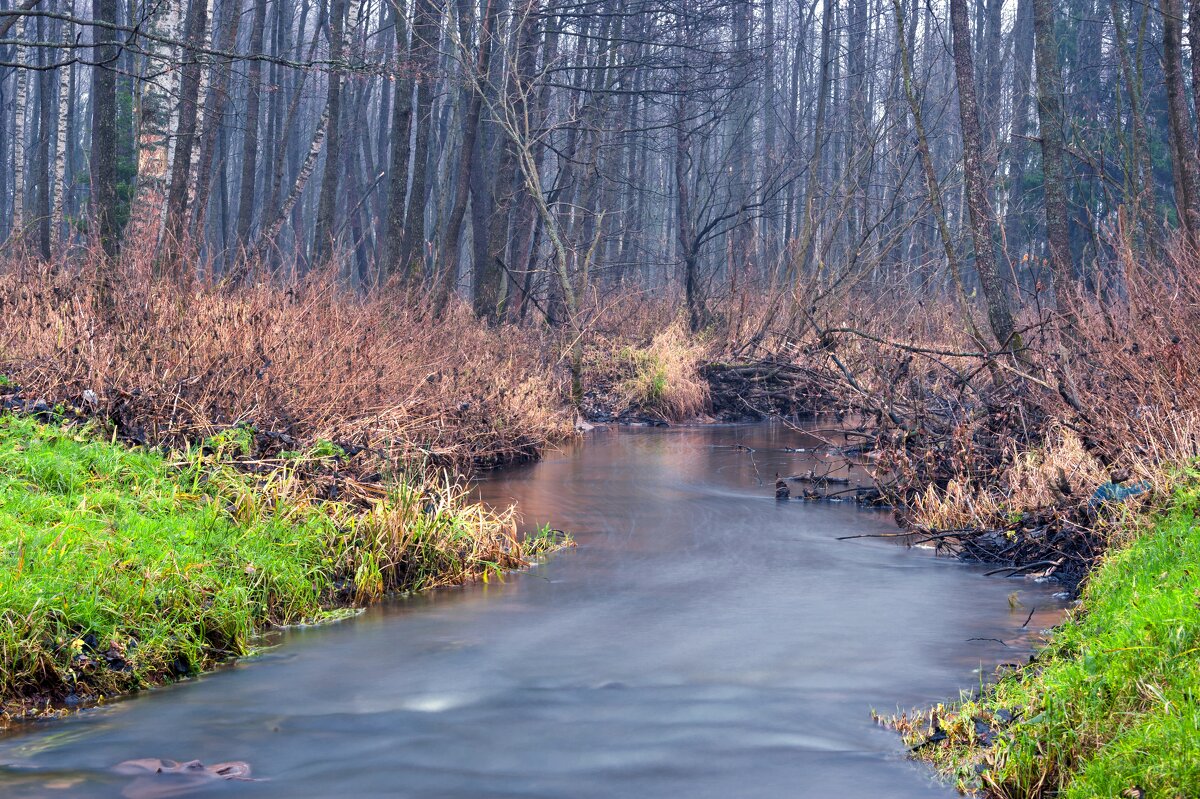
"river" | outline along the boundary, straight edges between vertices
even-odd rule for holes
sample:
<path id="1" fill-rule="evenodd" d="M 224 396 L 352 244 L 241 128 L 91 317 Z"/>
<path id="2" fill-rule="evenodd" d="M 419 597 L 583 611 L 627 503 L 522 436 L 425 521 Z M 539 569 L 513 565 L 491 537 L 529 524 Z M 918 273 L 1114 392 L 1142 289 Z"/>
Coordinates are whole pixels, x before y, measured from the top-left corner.
<path id="1" fill-rule="evenodd" d="M 981 576 L 983 570 L 884 539 L 836 540 L 838 536 L 894 529 L 889 515 L 844 504 L 773 500 L 774 475 L 824 469 L 823 456 L 784 451 L 816 442 L 782 426 L 757 426 L 595 431 L 585 443 L 489 477 L 478 490 L 490 502 L 518 501 L 527 525 L 548 522 L 572 532 L 580 546 L 505 580 L 390 602 L 345 623 L 285 631 L 271 650 L 218 672 L 55 722 L 24 727 L 0 740 L 0 795 L 11 797 L 210 796 L 319 797 L 732 799 L 953 797 L 956 793 L 904 758 L 897 736 L 870 721 L 871 708 L 886 712 L 946 700 L 1001 662 L 1024 657 L 1031 632 L 1053 622 L 1061 608 L 1053 587 Z M 110 771 L 121 760 L 148 758 L 248 762 L 259 782 L 193 782 L 169 776 L 135 781 Z"/>

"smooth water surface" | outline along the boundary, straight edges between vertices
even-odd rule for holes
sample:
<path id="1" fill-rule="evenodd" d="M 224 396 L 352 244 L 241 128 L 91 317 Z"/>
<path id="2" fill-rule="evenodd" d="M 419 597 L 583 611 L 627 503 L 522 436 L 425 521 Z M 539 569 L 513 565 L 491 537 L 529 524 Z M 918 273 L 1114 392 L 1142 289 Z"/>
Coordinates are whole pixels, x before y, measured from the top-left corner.
<path id="1" fill-rule="evenodd" d="M 947 699 L 1002 661 L 1022 658 L 1031 632 L 1050 623 L 1058 607 L 1049 587 L 982 576 L 982 570 L 884 539 L 835 540 L 837 536 L 892 530 L 890 515 L 841 504 L 774 501 L 774 476 L 823 469 L 823 457 L 785 451 L 817 442 L 779 426 L 596 431 L 585 444 L 487 480 L 479 490 L 491 502 L 519 501 L 527 525 L 546 523 L 572 531 L 580 546 L 505 581 L 395 602 L 345 623 L 284 633 L 277 648 L 217 673 L 54 723 L 28 728 L 0 742 L 0 796 L 51 796 L 494 797 L 619 798 L 950 797 L 956 794 L 904 759 L 897 737 L 871 723 L 871 708 L 886 712 Z M 169 776 L 134 782 L 109 770 L 123 760 L 150 757 L 214 762 L 244 759 L 262 781 L 192 784 Z M 1009 607 L 1014 590 L 1023 606 Z"/>

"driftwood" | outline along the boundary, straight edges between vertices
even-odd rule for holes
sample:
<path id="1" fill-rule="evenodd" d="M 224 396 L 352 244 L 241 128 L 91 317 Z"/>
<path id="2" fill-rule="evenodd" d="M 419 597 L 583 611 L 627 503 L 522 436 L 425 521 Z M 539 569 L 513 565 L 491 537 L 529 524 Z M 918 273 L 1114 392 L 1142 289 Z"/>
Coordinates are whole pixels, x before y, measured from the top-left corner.
<path id="1" fill-rule="evenodd" d="M 1095 429 L 1081 415 L 1070 382 L 1048 370 L 1032 375 L 1027 364 L 1003 353 L 979 351 L 945 351 L 896 345 L 866 336 L 878 349 L 844 347 L 855 330 L 822 330 L 816 344 L 789 343 L 784 354 L 755 362 L 710 365 L 703 371 L 710 384 L 714 414 L 726 419 L 797 416 L 834 411 L 840 423 L 815 451 L 841 459 L 830 472 L 852 464 L 863 469 L 872 487 L 830 488 L 849 485 L 850 479 L 808 472 L 785 478 L 804 485 L 803 499 L 854 499 L 891 506 L 905 532 L 897 536 L 965 559 L 997 566 L 992 575 L 1055 577 L 1071 586 L 1084 576 L 1104 548 L 1094 526 L 1101 507 L 1086 498 L 1097 486 L 1050 486 L 1057 500 L 1046 507 L 1026 509 L 1016 521 L 997 519 L 990 525 L 945 531 L 916 527 L 908 508 L 931 487 L 945 491 L 952 483 L 1001 492 L 1015 454 L 1042 448 L 1055 424 L 1076 430 L 1087 449 L 1114 474 L 1101 503 L 1125 498 L 1128 490 Z"/>
<path id="2" fill-rule="evenodd" d="M 710 387 L 710 399 L 714 416 L 727 420 L 760 419 L 775 416 L 792 416 L 812 413 L 827 408 L 831 395 L 822 389 L 822 376 L 813 370 L 787 362 L 766 360 L 755 362 L 734 364 L 716 363 L 707 365 L 701 370 Z"/>

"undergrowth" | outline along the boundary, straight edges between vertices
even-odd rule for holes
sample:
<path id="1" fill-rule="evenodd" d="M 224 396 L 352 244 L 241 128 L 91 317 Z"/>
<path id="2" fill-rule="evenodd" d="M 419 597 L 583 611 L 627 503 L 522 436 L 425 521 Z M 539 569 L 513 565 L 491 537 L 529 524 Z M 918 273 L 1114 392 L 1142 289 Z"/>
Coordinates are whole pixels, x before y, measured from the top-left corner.
<path id="1" fill-rule="evenodd" d="M 116 286 L 106 305 L 96 295 L 91 262 L 48 265 L 0 262 L 0 368 L 24 399 L 68 404 L 116 425 L 124 441 L 179 447 L 241 423 L 304 443 L 322 438 L 372 449 L 393 463 L 430 462 L 461 469 L 535 457 L 542 447 L 571 433 L 563 386 L 566 367 L 557 366 L 547 332 L 508 325 L 490 327 L 457 300 L 435 313 L 421 297 L 390 286 L 364 296 L 346 290 L 332 273 L 316 272 L 291 283 L 264 282 L 235 286 L 198 282 L 183 286 L 155 276 L 150 260 L 137 251 L 117 264 Z"/>
<path id="2" fill-rule="evenodd" d="M 248 443 L 242 431 L 216 436 L 201 446 L 169 455 L 99 440 L 94 428 L 57 426 L 9 415 L 0 417 L 0 695 L 7 716 L 110 696 L 198 671 L 251 650 L 255 636 L 267 627 L 322 620 L 346 606 L 367 604 L 385 595 L 498 575 L 564 543 L 550 532 L 519 540 L 513 509 L 494 511 L 470 502 L 461 486 L 449 479 L 423 481 L 400 477 L 353 500 L 318 499 L 311 481 L 298 476 L 315 462 L 341 456 L 327 441 L 304 453 L 293 453 L 252 475 L 227 460 Z"/>

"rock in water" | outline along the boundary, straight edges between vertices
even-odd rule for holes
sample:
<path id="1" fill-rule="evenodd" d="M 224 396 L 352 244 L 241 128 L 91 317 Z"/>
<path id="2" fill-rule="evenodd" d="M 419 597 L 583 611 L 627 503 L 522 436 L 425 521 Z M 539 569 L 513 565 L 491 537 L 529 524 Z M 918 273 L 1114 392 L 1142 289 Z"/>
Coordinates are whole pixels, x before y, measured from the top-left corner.
<path id="1" fill-rule="evenodd" d="M 775 493 L 776 500 L 785 500 L 790 498 L 790 490 L 785 480 L 783 479 L 776 472 Z"/>
<path id="2" fill-rule="evenodd" d="M 224 780 L 251 781 L 249 764 L 241 761 L 231 761 L 207 766 L 197 760 L 182 763 L 166 759 L 152 758 L 123 761 L 113 769 L 116 773 L 136 778 L 122 790 L 122 796 L 128 799 L 165 799 L 190 793 L 207 783 Z"/>

